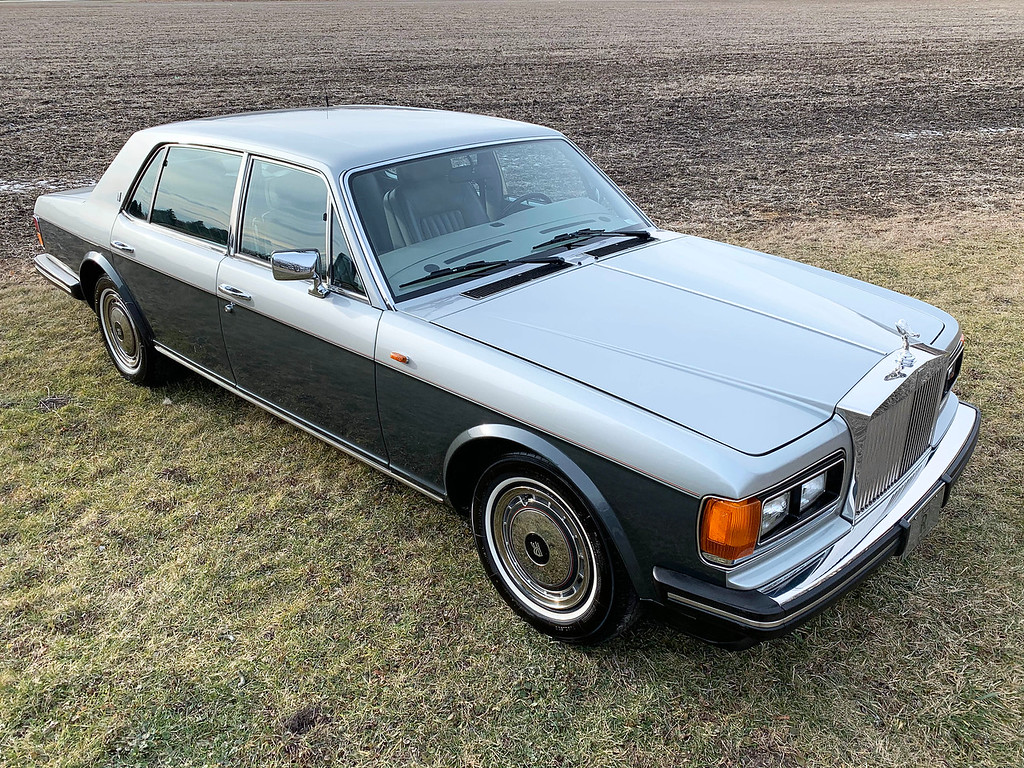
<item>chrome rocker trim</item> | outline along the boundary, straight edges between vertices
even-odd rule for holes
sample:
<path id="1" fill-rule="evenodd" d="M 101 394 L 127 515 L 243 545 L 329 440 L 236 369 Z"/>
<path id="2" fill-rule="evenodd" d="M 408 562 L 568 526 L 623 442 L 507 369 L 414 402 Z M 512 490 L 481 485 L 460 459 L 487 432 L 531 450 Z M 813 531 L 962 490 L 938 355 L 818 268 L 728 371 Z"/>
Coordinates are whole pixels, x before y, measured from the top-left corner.
<path id="1" fill-rule="evenodd" d="M 739 590 L 707 583 L 686 575 L 658 567 L 654 567 L 654 576 L 673 611 L 693 631 L 713 642 L 740 647 L 787 632 L 836 600 L 875 570 L 890 556 L 902 554 L 906 546 L 909 521 L 938 493 L 943 506 L 947 503 L 950 491 L 973 452 L 978 438 L 980 415 L 976 407 L 960 402 L 947 432 L 915 475 L 893 494 L 880 500 L 849 532 L 793 576 L 771 591 Z M 701 632 L 701 624 L 711 626 Z"/>

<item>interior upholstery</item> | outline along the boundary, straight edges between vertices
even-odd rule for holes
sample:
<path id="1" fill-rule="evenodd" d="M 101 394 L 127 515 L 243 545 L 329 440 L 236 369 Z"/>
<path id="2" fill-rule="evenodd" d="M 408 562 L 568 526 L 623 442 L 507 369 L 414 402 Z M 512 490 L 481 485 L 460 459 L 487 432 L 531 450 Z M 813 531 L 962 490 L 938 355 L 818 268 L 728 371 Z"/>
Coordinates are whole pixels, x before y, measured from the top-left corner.
<path id="1" fill-rule="evenodd" d="M 406 164 L 398 167 L 398 185 L 384 196 L 384 205 L 390 236 L 396 248 L 412 244 L 487 222 L 488 218 L 481 200 L 473 184 L 467 180 L 458 180 L 452 177 L 450 158 L 443 158 Z"/>

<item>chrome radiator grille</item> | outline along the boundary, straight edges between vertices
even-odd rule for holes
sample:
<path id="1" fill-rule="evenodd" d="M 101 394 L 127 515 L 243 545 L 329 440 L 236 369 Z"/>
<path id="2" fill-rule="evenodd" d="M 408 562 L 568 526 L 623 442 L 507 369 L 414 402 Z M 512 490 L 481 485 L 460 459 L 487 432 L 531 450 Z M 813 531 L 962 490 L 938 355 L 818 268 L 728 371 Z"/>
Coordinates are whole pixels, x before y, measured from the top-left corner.
<path id="1" fill-rule="evenodd" d="M 850 428 L 855 456 L 853 505 L 854 519 L 889 490 L 922 456 L 928 447 L 946 377 L 946 354 L 933 355 L 914 349 L 919 364 L 904 378 L 888 382 L 883 377 L 893 367 L 887 358 L 840 402 L 838 409 Z"/>
<path id="2" fill-rule="evenodd" d="M 944 379 L 933 372 L 929 378 L 884 411 L 875 415 L 868 424 L 864 445 L 859 460 L 855 501 L 857 515 L 874 502 L 914 465 L 928 447 Z"/>

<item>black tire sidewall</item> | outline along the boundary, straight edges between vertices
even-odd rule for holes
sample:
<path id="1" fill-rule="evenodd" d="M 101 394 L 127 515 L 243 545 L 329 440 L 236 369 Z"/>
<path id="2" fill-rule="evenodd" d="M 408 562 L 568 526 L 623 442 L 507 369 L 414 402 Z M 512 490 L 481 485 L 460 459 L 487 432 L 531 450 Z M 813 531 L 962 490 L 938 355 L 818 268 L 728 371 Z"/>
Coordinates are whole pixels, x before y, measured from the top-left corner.
<path id="1" fill-rule="evenodd" d="M 475 489 L 471 511 L 471 521 L 478 553 L 487 576 L 506 603 L 522 618 L 540 632 L 566 643 L 591 644 L 599 642 L 618 633 L 629 600 L 622 600 L 624 590 L 633 591 L 618 562 L 616 554 L 611 550 L 590 506 L 578 491 L 561 477 L 548 462 L 529 454 L 515 454 L 503 457 L 490 466 L 481 476 Z M 488 541 L 487 527 L 491 514 L 485 507 L 493 489 L 504 481 L 514 477 L 521 477 L 548 487 L 570 505 L 587 538 L 594 557 L 594 601 L 586 613 L 571 623 L 555 623 L 536 613 L 510 589 Z"/>
<path id="2" fill-rule="evenodd" d="M 155 377 L 152 364 L 153 351 L 137 315 L 134 311 L 131 303 L 124 298 L 115 282 L 105 275 L 97 280 L 94 291 L 94 305 L 100 328 L 100 334 L 105 348 L 116 369 L 125 379 L 134 384 L 143 385 L 155 383 Z M 117 293 L 131 322 L 139 353 L 139 365 L 136 371 L 125 371 L 112 347 L 105 327 L 101 299 L 104 293 L 110 289 Z"/>

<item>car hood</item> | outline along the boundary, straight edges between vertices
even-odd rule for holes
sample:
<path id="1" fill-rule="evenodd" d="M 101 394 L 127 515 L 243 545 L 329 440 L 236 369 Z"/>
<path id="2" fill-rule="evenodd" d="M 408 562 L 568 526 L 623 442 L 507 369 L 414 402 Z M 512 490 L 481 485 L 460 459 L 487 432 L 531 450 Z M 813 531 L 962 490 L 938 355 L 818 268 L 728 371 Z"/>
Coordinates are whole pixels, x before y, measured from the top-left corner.
<path id="1" fill-rule="evenodd" d="M 565 271 L 431 319 L 439 325 L 572 378 L 746 453 L 761 455 L 793 440 L 832 418 L 836 403 L 885 355 L 902 344 L 893 324 L 902 318 L 928 343 L 943 330 L 942 313 L 916 300 L 799 263 L 719 243 L 685 236 L 650 244 L 592 264 Z"/>

